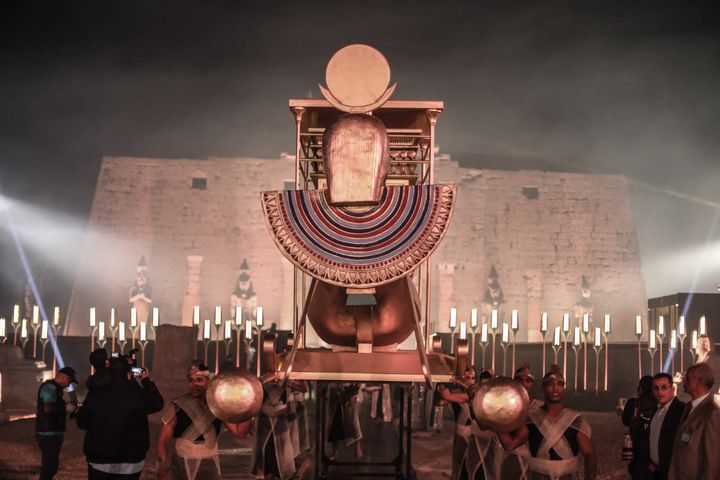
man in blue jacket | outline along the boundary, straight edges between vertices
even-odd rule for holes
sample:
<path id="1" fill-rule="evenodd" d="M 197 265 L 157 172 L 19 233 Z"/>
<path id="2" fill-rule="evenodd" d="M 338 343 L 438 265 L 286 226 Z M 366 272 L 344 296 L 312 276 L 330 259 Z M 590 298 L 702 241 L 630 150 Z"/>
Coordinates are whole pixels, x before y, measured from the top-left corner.
<path id="1" fill-rule="evenodd" d="M 41 453 L 41 463 L 40 480 L 51 480 L 57 472 L 59 464 L 59 454 L 63 441 L 66 428 L 66 418 L 68 411 L 63 395 L 63 390 L 73 383 L 77 383 L 74 369 L 67 366 L 58 371 L 54 378 L 42 383 L 38 392 L 36 412 L 36 437 Z"/>

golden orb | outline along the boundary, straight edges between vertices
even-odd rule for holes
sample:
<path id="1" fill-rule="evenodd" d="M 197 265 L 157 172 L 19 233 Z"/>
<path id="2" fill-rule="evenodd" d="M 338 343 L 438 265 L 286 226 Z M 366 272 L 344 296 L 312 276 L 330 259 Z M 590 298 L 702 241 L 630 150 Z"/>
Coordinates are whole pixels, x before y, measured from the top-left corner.
<path id="1" fill-rule="evenodd" d="M 206 395 L 208 406 L 213 414 L 222 421 L 230 423 L 236 423 L 243 422 L 252 418 L 260 411 L 263 399 L 263 387 L 259 380 L 246 370 L 232 369 L 219 374 L 210 381 Z"/>
<path id="2" fill-rule="evenodd" d="M 486 383 L 480 386 L 472 401 L 473 412 L 478 422 L 496 432 L 509 432 L 517 429 L 525 423 L 528 415 L 530 402 L 526 391 L 519 382 L 506 377 L 496 377 L 491 379 Z"/>

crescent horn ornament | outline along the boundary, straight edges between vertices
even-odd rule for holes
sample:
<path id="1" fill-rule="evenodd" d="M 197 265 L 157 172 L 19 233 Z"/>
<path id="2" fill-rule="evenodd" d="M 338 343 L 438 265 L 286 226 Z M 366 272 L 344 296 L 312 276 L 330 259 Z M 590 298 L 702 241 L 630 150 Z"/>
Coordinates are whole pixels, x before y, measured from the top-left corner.
<path id="1" fill-rule="evenodd" d="M 398 83 L 395 83 L 388 87 L 379 99 L 369 104 L 360 106 L 345 105 L 341 101 L 334 97 L 330 91 L 321 84 L 318 85 L 322 94 L 333 106 L 339 110 L 351 113 L 366 113 L 374 110 L 386 103 L 389 98 L 393 93 Z"/>

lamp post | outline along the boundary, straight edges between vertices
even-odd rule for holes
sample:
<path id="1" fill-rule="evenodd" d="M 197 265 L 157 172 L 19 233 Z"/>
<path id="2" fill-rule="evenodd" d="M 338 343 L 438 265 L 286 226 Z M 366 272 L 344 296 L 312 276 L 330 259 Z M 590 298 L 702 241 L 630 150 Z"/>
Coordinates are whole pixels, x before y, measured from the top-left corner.
<path id="1" fill-rule="evenodd" d="M 656 332 L 654 329 L 650 329 L 649 334 L 649 340 L 647 349 L 650 354 L 651 360 L 651 375 L 654 375 L 654 357 L 656 350 Z"/>
<path id="2" fill-rule="evenodd" d="M 542 344 L 542 367 L 541 374 L 544 375 L 546 371 L 546 339 L 548 331 L 548 316 L 547 312 L 542 312 L 540 322 L 540 330 L 542 334 L 543 339 Z"/>
<path id="3" fill-rule="evenodd" d="M 33 308 L 32 318 L 33 340 L 33 358 L 37 358 L 38 331 L 39 327 L 40 329 L 39 314 L 39 309 L 37 305 L 34 305 Z"/>
<path id="4" fill-rule="evenodd" d="M 583 391 L 587 391 L 587 341 L 589 333 L 589 313 L 583 313 L 582 329 L 583 351 L 584 358 L 583 367 Z"/>
<path id="5" fill-rule="evenodd" d="M 581 332 L 579 326 L 575 326 L 574 331 L 572 347 L 574 352 L 575 363 L 574 386 L 574 391 L 577 392 L 578 388 L 578 382 L 579 360 L 579 351 L 582 347 L 581 346 Z"/>
<path id="6" fill-rule="evenodd" d="M 42 361 L 45 362 L 46 352 L 46 348 L 49 341 L 49 332 L 51 329 L 56 339 L 59 334 L 60 320 L 59 322 L 60 310 L 58 306 L 55 306 L 54 308 L 52 324 L 47 320 L 43 320 L 41 323 L 41 329 Z M 4 335 L 5 330 L 4 319 L 0 319 L 0 337 Z M 56 372 L 57 360 L 53 349 L 53 364 L 52 371 L 54 376 Z"/>
<path id="7" fill-rule="evenodd" d="M 100 321 L 98 324 L 97 330 L 98 332 L 96 342 L 98 346 L 98 348 L 104 348 L 107 342 L 106 330 L 104 321 Z"/>
<path id="8" fill-rule="evenodd" d="M 472 342 L 471 349 L 471 365 L 475 368 L 475 349 L 477 341 L 477 331 L 479 326 L 478 324 L 477 309 L 473 308 L 471 311 L 471 321 L 470 325 Z"/>
<path id="9" fill-rule="evenodd" d="M 482 368 L 485 368 L 485 356 L 488 343 L 488 323 L 483 323 L 481 327 L 481 337 L 480 341 L 482 352 Z"/>
<path id="10" fill-rule="evenodd" d="M 204 346 L 204 362 L 207 367 L 208 361 L 208 348 L 211 338 L 210 319 L 205 319 L 203 324 L 202 337 L 203 342 Z"/>
<path id="11" fill-rule="evenodd" d="M 19 315 L 19 305 L 15 304 L 13 308 L 12 324 L 11 324 L 13 331 L 13 346 L 17 345 L 18 329 L 20 324 Z"/>
<path id="12" fill-rule="evenodd" d="M 250 359 L 251 359 L 250 353 L 250 349 L 253 336 L 253 329 L 254 327 L 251 319 L 247 319 L 245 322 L 244 336 L 245 340 L 244 342 L 246 347 L 246 370 L 251 371 Z"/>
<path id="13" fill-rule="evenodd" d="M 4 344 L 7 340 L 8 339 L 7 335 L 6 326 L 6 320 L 3 316 L 3 318 L 0 318 L 0 344 Z"/>
<path id="14" fill-rule="evenodd" d="M 91 330 L 90 347 L 90 352 L 94 351 L 95 345 L 95 335 L 97 331 L 96 316 L 96 311 L 95 307 L 91 307 L 90 309 L 89 326 Z M 90 369 L 91 376 L 94 372 L 94 368 L 91 364 Z"/>
<path id="15" fill-rule="evenodd" d="M 23 318 L 21 324 L 20 331 L 21 329 L 21 342 L 23 354 L 24 354 L 26 346 L 27 343 L 29 339 L 28 332 L 28 323 L 26 318 Z"/>
<path id="16" fill-rule="evenodd" d="M 216 333 L 215 342 L 215 374 L 218 374 L 219 370 L 219 355 L 221 334 L 222 322 L 222 308 L 219 304 L 215 308 L 214 324 Z"/>
<path id="17" fill-rule="evenodd" d="M 605 313 L 604 322 L 603 337 L 605 344 L 605 357 L 604 380 L 604 391 L 608 391 L 608 363 L 609 345 L 608 338 L 611 332 L 611 316 L 609 313 Z"/>
<path id="18" fill-rule="evenodd" d="M 595 352 L 596 359 L 595 386 L 595 394 L 598 395 L 599 393 L 599 364 L 600 352 L 602 349 L 602 342 L 601 331 L 600 327 L 595 327 L 594 343 L 593 348 Z"/>
<path id="19" fill-rule="evenodd" d="M 135 349 L 138 330 L 137 309 L 134 307 L 131 308 L 131 313 L 130 328 L 132 336 L 132 349 Z"/>
<path id="20" fill-rule="evenodd" d="M 256 320 L 257 334 L 256 357 L 256 375 L 259 379 L 261 371 L 261 363 L 262 339 L 263 333 L 262 329 L 263 325 L 263 307 L 259 306 L 256 309 Z"/>
<path id="21" fill-rule="evenodd" d="M 126 329 L 125 322 L 118 322 L 118 341 L 119 351 L 120 355 L 122 355 L 127 342 L 126 335 Z"/>
<path id="22" fill-rule="evenodd" d="M 153 333 L 153 338 L 156 339 L 156 330 L 159 326 L 159 309 L 158 307 L 154 307 L 152 313 L 152 321 L 151 326 L 150 326 Z"/>
<path id="23" fill-rule="evenodd" d="M 662 372 L 664 363 L 663 362 L 663 345 L 665 334 L 665 327 L 664 316 L 660 315 L 658 318 L 657 329 L 657 336 L 659 339 L 659 350 L 660 370 Z"/>
<path id="24" fill-rule="evenodd" d="M 109 328 L 111 337 L 111 353 L 114 353 L 116 346 L 115 347 L 116 342 L 118 326 L 116 320 L 116 312 L 114 307 L 111 307 L 110 314 L 110 324 Z"/>
<path id="25" fill-rule="evenodd" d="M 698 339 L 698 332 L 697 330 L 693 330 L 691 334 L 691 347 L 690 347 L 692 359 L 694 364 L 697 359 Z"/>
<path id="26" fill-rule="evenodd" d="M 466 346 L 467 338 L 467 324 L 465 321 L 461 321 L 463 322 L 460 322 L 460 327 L 459 332 L 460 330 L 459 336 L 459 340 L 464 340 Z M 461 343 L 458 344 L 461 345 Z"/>
<path id="27" fill-rule="evenodd" d="M 635 320 L 635 334 L 637 338 L 638 346 L 637 350 L 638 354 L 638 379 L 642 378 L 642 365 L 641 348 L 642 326 L 642 319 L 641 315 L 636 315 Z"/>
<path id="28" fill-rule="evenodd" d="M 224 328 L 224 334 L 225 354 L 227 358 L 230 354 L 230 347 L 233 341 L 233 322 L 229 319 L 225 321 Z"/>
<path id="29" fill-rule="evenodd" d="M 145 368 L 145 350 L 148 343 L 147 329 L 147 325 L 145 321 L 141 321 L 139 327 L 139 340 L 141 351 L 141 367 Z"/>
<path id="30" fill-rule="evenodd" d="M 45 359 L 46 347 L 49 340 L 49 336 L 48 332 L 49 328 L 53 328 L 49 324 L 48 320 L 43 320 L 41 324 L 41 334 L 42 356 L 41 360 L 45 364 Z M 54 373 L 54 367 L 53 370 Z"/>
<path id="31" fill-rule="evenodd" d="M 502 328 L 502 343 L 501 345 L 503 349 L 503 376 L 506 376 L 506 359 L 507 349 L 509 342 L 509 327 L 507 323 L 503 321 Z"/>
<path id="32" fill-rule="evenodd" d="M 670 346 L 669 344 L 670 354 L 673 359 L 673 368 L 674 366 L 674 354 L 677 350 L 677 333 L 676 329 L 672 329 L 670 335 Z M 674 367 L 672 370 L 674 371 Z"/>
<path id="33" fill-rule="evenodd" d="M 563 350 L 564 354 L 563 359 L 563 378 L 567 378 L 567 357 L 568 353 L 567 348 L 567 339 L 569 335 L 570 330 L 569 323 L 569 313 L 566 311 L 563 315 L 563 323 L 562 327 L 563 339 Z"/>
<path id="34" fill-rule="evenodd" d="M 511 373 L 514 375 L 516 363 L 516 334 L 519 329 L 518 320 L 518 311 L 514 309 L 511 313 L 511 321 L 512 343 L 512 366 Z"/>
<path id="35" fill-rule="evenodd" d="M 234 327 L 236 334 L 236 359 L 235 364 L 238 369 L 240 366 L 240 348 L 242 340 L 242 306 L 236 306 L 235 311 L 235 320 Z"/>
<path id="36" fill-rule="evenodd" d="M 198 331 L 198 340 L 202 340 L 202 332 L 203 326 L 201 325 L 200 316 L 200 308 L 197 304 L 193 308 L 193 325 L 197 327 Z"/>
<path id="37" fill-rule="evenodd" d="M 451 332 L 451 336 L 450 355 L 454 354 L 455 349 L 454 344 L 455 333 L 457 328 L 457 311 L 455 307 L 451 307 L 450 311 L 449 326 Z"/>
<path id="38" fill-rule="evenodd" d="M 498 328 L 498 313 L 497 309 L 492 309 L 491 314 L 491 321 L 490 328 L 492 335 L 492 352 L 491 367 L 494 373 L 495 371 L 496 343 L 496 335 Z"/>
<path id="39" fill-rule="evenodd" d="M 552 347 L 554 352 L 554 365 L 558 365 L 558 354 L 560 349 L 561 341 L 561 331 L 558 325 L 554 330 Z"/>
<path id="40" fill-rule="evenodd" d="M 684 342 L 687 335 L 685 317 L 680 315 L 678 325 L 678 335 L 680 342 L 680 371 L 684 373 Z"/>

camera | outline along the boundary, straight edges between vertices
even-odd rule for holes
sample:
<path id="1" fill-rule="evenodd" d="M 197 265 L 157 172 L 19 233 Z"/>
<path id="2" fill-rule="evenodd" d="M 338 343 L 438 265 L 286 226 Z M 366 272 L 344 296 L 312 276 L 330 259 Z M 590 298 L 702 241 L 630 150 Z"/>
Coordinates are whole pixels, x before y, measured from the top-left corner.
<path id="1" fill-rule="evenodd" d="M 115 352 L 111 356 L 111 368 L 114 363 L 117 368 L 122 368 L 126 371 L 131 373 L 136 376 L 141 376 L 145 370 L 138 367 L 135 355 L 139 350 L 137 347 L 124 354 Z"/>

